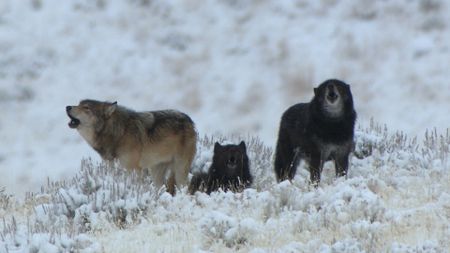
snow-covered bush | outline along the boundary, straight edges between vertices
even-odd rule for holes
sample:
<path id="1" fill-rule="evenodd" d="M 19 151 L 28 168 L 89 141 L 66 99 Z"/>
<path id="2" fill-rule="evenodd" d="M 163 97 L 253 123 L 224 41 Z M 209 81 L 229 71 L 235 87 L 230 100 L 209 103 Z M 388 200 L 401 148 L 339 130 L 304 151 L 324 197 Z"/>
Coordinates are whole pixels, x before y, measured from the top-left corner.
<path id="1" fill-rule="evenodd" d="M 123 228 L 130 224 L 138 223 L 141 216 L 155 199 L 159 191 L 152 186 L 150 178 L 137 171 L 129 172 L 115 164 L 111 166 L 105 163 L 95 164 L 90 160 L 83 160 L 79 174 L 70 182 L 65 182 L 57 185 L 56 187 L 51 185 L 44 190 L 44 194 L 50 195 L 51 199 L 50 203 L 43 204 L 36 207 L 38 221 L 45 223 L 49 221 L 53 222 L 61 217 L 64 222 L 69 222 L 76 228 L 83 232 L 100 229 L 104 221 L 107 221 L 115 224 L 119 227 Z"/>
<path id="2" fill-rule="evenodd" d="M 372 122 L 368 128 L 359 128 L 356 133 L 355 156 L 351 158 L 351 166 L 347 178 L 335 178 L 333 163 L 325 164 L 322 182 L 318 188 L 311 187 L 308 182 L 309 174 L 303 165 L 299 167 L 297 175 L 292 182 L 287 181 L 276 183 L 272 165 L 272 150 L 255 137 L 223 136 L 204 137 L 199 140 L 197 153 L 192 171 L 206 170 L 211 162 L 214 143 L 237 143 L 243 140 L 247 142 L 247 149 L 255 181 L 253 186 L 240 193 L 224 192 L 214 192 L 209 195 L 199 192 L 189 196 L 186 188 L 179 189 L 174 197 L 160 189 L 155 189 L 148 175 L 128 171 L 116 165 L 96 164 L 89 160 L 83 160 L 78 175 L 70 181 L 48 183 L 40 193 L 29 194 L 25 204 L 30 211 L 26 218 L 14 211 L 7 196 L 2 196 L 3 209 L 14 213 L 4 218 L 0 230 L 0 250 L 25 249 L 31 252 L 86 252 L 119 251 L 112 246 L 100 245 L 98 240 L 111 231 L 132 231 L 146 228 L 153 236 L 164 238 L 169 237 L 183 238 L 188 234 L 189 239 L 177 241 L 176 250 L 213 251 L 225 248 L 232 251 L 275 252 L 440 252 L 450 246 L 450 231 L 446 219 L 450 202 L 448 191 L 450 187 L 449 159 L 450 137 L 448 133 L 440 135 L 435 131 L 428 132 L 421 143 L 415 138 L 411 139 L 402 133 L 390 134 L 387 129 Z M 166 246 L 172 242 L 145 237 L 154 249 L 174 249 Z M 415 238 L 420 234 L 424 240 L 411 244 L 406 244 L 404 238 Z M 133 251 L 146 250 L 132 243 Z M 141 238 L 137 233 L 131 237 Z"/>

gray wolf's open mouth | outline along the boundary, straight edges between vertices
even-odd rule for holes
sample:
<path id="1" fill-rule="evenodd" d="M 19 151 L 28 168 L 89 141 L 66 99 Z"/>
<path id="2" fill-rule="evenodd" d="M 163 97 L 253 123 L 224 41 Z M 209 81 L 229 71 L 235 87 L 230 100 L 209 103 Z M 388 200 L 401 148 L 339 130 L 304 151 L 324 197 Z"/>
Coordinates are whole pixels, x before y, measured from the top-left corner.
<path id="1" fill-rule="evenodd" d="M 80 124 L 81 123 L 79 119 L 76 118 L 69 114 L 71 113 L 67 112 L 67 114 L 71 120 L 68 124 L 70 128 L 77 128 Z"/>

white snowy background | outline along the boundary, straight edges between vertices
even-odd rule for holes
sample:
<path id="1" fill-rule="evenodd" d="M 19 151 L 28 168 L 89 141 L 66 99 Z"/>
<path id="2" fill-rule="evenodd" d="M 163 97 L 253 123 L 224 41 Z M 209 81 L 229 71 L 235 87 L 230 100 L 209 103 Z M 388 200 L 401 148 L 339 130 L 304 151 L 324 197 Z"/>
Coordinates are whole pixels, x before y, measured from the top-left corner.
<path id="1" fill-rule="evenodd" d="M 136 110 L 179 109 L 192 116 L 200 135 L 235 134 L 258 136 L 268 148 L 274 147 L 280 115 L 291 104 L 312 99 L 312 88 L 329 78 L 339 78 L 351 84 L 360 126 L 368 127 L 371 118 L 387 126 L 390 132 L 402 131 L 421 140 L 428 128 L 444 134 L 449 126 L 450 90 L 450 2 L 443 0 L 402 0 L 382 1 L 322 0 L 318 1 L 296 0 L 267 1 L 263 0 L 78 0 L 62 1 L 40 0 L 2 0 L 0 4 L 0 144 L 0 186 L 18 202 L 17 207 L 5 206 L 0 215 L 10 221 L 12 209 L 16 218 L 26 222 L 24 213 L 35 208 L 23 204 L 25 192 L 37 192 L 47 181 L 70 180 L 79 172 L 82 157 L 91 157 L 98 162 L 98 156 L 73 129 L 68 129 L 64 106 L 76 104 L 84 98 L 115 101 Z M 302 185 L 309 174 L 299 174 L 296 185 L 274 184 L 270 159 L 265 157 L 264 178 L 256 189 L 237 196 L 222 193 L 212 197 L 202 196 L 196 213 L 174 218 L 169 231 L 161 217 L 173 215 L 171 208 L 188 209 L 193 200 L 182 194 L 173 199 L 157 199 L 164 210 L 154 219 L 147 216 L 138 225 L 96 237 L 89 231 L 72 240 L 95 241 L 85 249 L 95 252 L 124 252 L 136 245 L 134 252 L 155 251 L 162 245 L 180 241 L 180 247 L 165 251 L 247 251 L 258 248 L 255 252 L 371 252 L 376 249 L 392 252 L 448 252 L 450 229 L 450 210 L 448 161 L 440 157 L 430 172 L 414 159 L 401 162 L 381 154 L 377 157 L 352 162 L 355 171 L 347 181 L 325 180 L 323 189 L 314 190 Z M 13 252 L 14 245 L 19 252 L 52 252 L 55 238 L 47 238 L 52 245 L 41 245 L 43 236 L 38 236 L 34 242 L 29 234 L 19 244 L 4 239 L 6 252 Z M 193 232 L 193 227 L 212 228 L 215 221 L 228 226 L 210 233 Z M 364 224 L 367 210 L 379 220 Z M 380 166 L 381 161 L 391 165 L 380 171 L 371 171 Z M 405 147 L 398 146 L 396 152 L 405 159 Z M 258 210 L 260 203 L 274 203 L 265 208 L 270 211 Z M 332 208 L 335 216 L 327 217 L 326 207 Z M 373 141 L 372 135 L 362 133 L 358 135 Z M 227 205 L 220 205 L 222 198 L 231 198 Z M 317 211 L 309 211 L 310 206 L 323 207 Z M 429 155 L 416 152 L 424 159 L 431 159 Z M 160 236 L 158 243 L 151 241 L 156 234 Z M 134 237 L 140 237 L 141 244 L 135 245 Z M 321 231 L 314 226 L 332 226 Z M 246 234 L 240 242 L 237 232 Z M 239 198 L 256 199 L 247 203 Z M 349 207 L 349 198 L 357 201 Z M 365 237 L 371 234 L 373 244 Z M 386 248 L 377 247 L 386 242 Z"/>

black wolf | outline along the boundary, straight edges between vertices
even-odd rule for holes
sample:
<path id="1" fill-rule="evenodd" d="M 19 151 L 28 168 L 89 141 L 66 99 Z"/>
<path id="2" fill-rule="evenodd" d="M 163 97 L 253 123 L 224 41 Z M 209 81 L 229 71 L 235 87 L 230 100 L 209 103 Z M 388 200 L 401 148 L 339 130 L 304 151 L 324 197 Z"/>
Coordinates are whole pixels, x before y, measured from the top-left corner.
<path id="1" fill-rule="evenodd" d="M 230 190 L 234 192 L 242 190 L 250 186 L 253 180 L 249 168 L 249 160 L 246 151 L 246 146 L 244 140 L 238 145 L 222 145 L 216 142 L 214 148 L 214 152 L 212 164 L 207 173 L 200 173 L 193 176 L 189 189 L 192 195 L 196 190 L 206 191 L 209 195 L 212 191 L 216 191 L 220 188 L 225 191 Z"/>
<path id="2" fill-rule="evenodd" d="M 275 156 L 275 171 L 278 182 L 288 179 L 293 179 L 300 161 L 303 159 L 309 164 L 311 182 L 317 186 L 319 182 L 324 162 L 334 159 L 336 174 L 338 176 L 344 176 L 347 174 L 349 162 L 348 157 L 354 146 L 354 127 L 356 119 L 356 113 L 354 109 L 352 93 L 349 85 L 339 80 L 333 79 L 324 82 L 314 89 L 314 96 L 310 103 L 300 103 L 293 106 L 284 112 L 281 120 Z"/>

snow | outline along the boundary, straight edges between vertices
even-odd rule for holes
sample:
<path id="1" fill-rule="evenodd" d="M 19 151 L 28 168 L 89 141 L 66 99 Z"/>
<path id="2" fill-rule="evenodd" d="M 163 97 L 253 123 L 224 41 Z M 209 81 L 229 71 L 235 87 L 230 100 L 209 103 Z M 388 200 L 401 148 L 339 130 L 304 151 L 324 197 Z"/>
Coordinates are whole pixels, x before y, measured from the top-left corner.
<path id="1" fill-rule="evenodd" d="M 41 193 L 28 197 L 23 204 L 18 201 L 13 205 L 3 205 L 5 223 L 1 232 L 2 246 L 11 252 L 14 248 L 19 252 L 56 252 L 74 249 L 84 252 L 162 252 L 328 252 L 445 252 L 450 246 L 450 227 L 448 214 L 450 178 L 448 154 L 450 136 L 428 136 L 423 144 L 414 144 L 415 140 L 406 138 L 400 133 L 392 134 L 375 125 L 370 128 L 357 130 L 357 146 L 364 148 L 371 146 L 371 152 L 356 151 L 365 155 L 361 158 L 352 157 L 348 178 L 334 178 L 334 167 L 328 162 L 323 170 L 323 179 L 317 189 L 309 184 L 305 166 L 300 166 L 298 174 L 292 182 L 287 181 L 276 183 L 270 166 L 271 155 L 264 155 L 264 147 L 261 142 L 250 137 L 227 137 L 231 143 L 244 139 L 247 144 L 249 157 L 253 164 L 250 171 L 256 176 L 255 187 L 236 193 L 219 191 L 209 194 L 198 192 L 190 196 L 184 187 L 173 197 L 162 189 L 155 189 L 149 179 L 115 166 L 111 167 L 88 160 L 83 160 L 81 169 L 73 180 L 51 184 L 43 188 Z M 224 137 L 207 137 L 200 140 L 196 161 L 204 159 L 213 147 L 215 141 L 221 141 Z M 205 164 L 197 162 L 193 169 L 199 169 Z M 416 162 L 417 158 L 422 159 L 420 164 Z M 369 140 L 377 140 L 363 144 Z"/>
<path id="2" fill-rule="evenodd" d="M 0 120 L 0 168 L 3 175 L 1 183 L 8 192 L 16 194 L 38 190 L 48 177 L 53 180 L 72 177 L 78 170 L 80 157 L 100 158 L 76 132 L 68 128 L 64 108 L 86 98 L 116 101 L 137 110 L 176 108 L 191 114 L 201 135 L 248 133 L 259 136 L 271 147 L 274 143 L 281 113 L 291 104 L 311 99 L 313 87 L 328 78 L 334 77 L 343 79 L 352 85 L 360 123 L 365 124 L 370 118 L 411 135 L 423 136 L 426 129 L 436 128 L 442 132 L 448 127 L 447 110 L 449 97 L 447 80 L 449 75 L 446 67 L 450 62 L 447 3 L 439 0 L 395 1 L 382 2 L 341 0 L 337 1 L 223 1 L 201 3 L 183 0 L 164 1 L 160 0 L 144 1 L 121 0 L 109 1 L 89 1 L 85 0 L 56 2 L 47 0 L 0 2 L 1 28 L 0 59 L 0 102 L 5 109 Z"/>
<path id="3" fill-rule="evenodd" d="M 196 1 L 192 0 L 83 0 L 61 1 L 39 0 L 22 1 L 0 0 L 0 105 L 3 109 L 0 119 L 0 186 L 6 189 L 0 196 L 0 216 L 5 220 L 0 230 L 0 252 L 65 252 L 71 249 L 77 252 L 237 252 L 446 252 L 450 246 L 449 202 L 450 198 L 448 115 L 449 102 L 450 28 L 449 3 L 443 0 L 383 1 L 324 0 L 320 1 L 290 0 L 271 1 L 243 0 Z M 76 132 L 68 127 L 65 106 L 76 104 L 84 98 L 114 101 L 137 110 L 178 109 L 190 115 L 195 122 L 200 136 L 208 136 L 209 140 L 203 139 L 194 162 L 194 170 L 206 171 L 209 167 L 214 141 L 237 144 L 246 139 L 255 184 L 251 188 L 239 194 L 222 193 L 188 195 L 183 191 L 174 198 L 153 188 L 151 183 L 135 189 L 136 175 L 128 175 L 119 169 L 109 173 L 104 165 L 98 165 L 99 157 Z M 340 78 L 351 84 L 361 129 L 356 133 L 356 151 L 348 179 L 335 179 L 333 164 L 325 164 L 323 182 L 317 190 L 307 184 L 309 173 L 300 168 L 294 181 L 276 184 L 272 171 L 272 153 L 282 112 L 291 104 L 311 100 L 312 88 L 328 78 Z"/>

